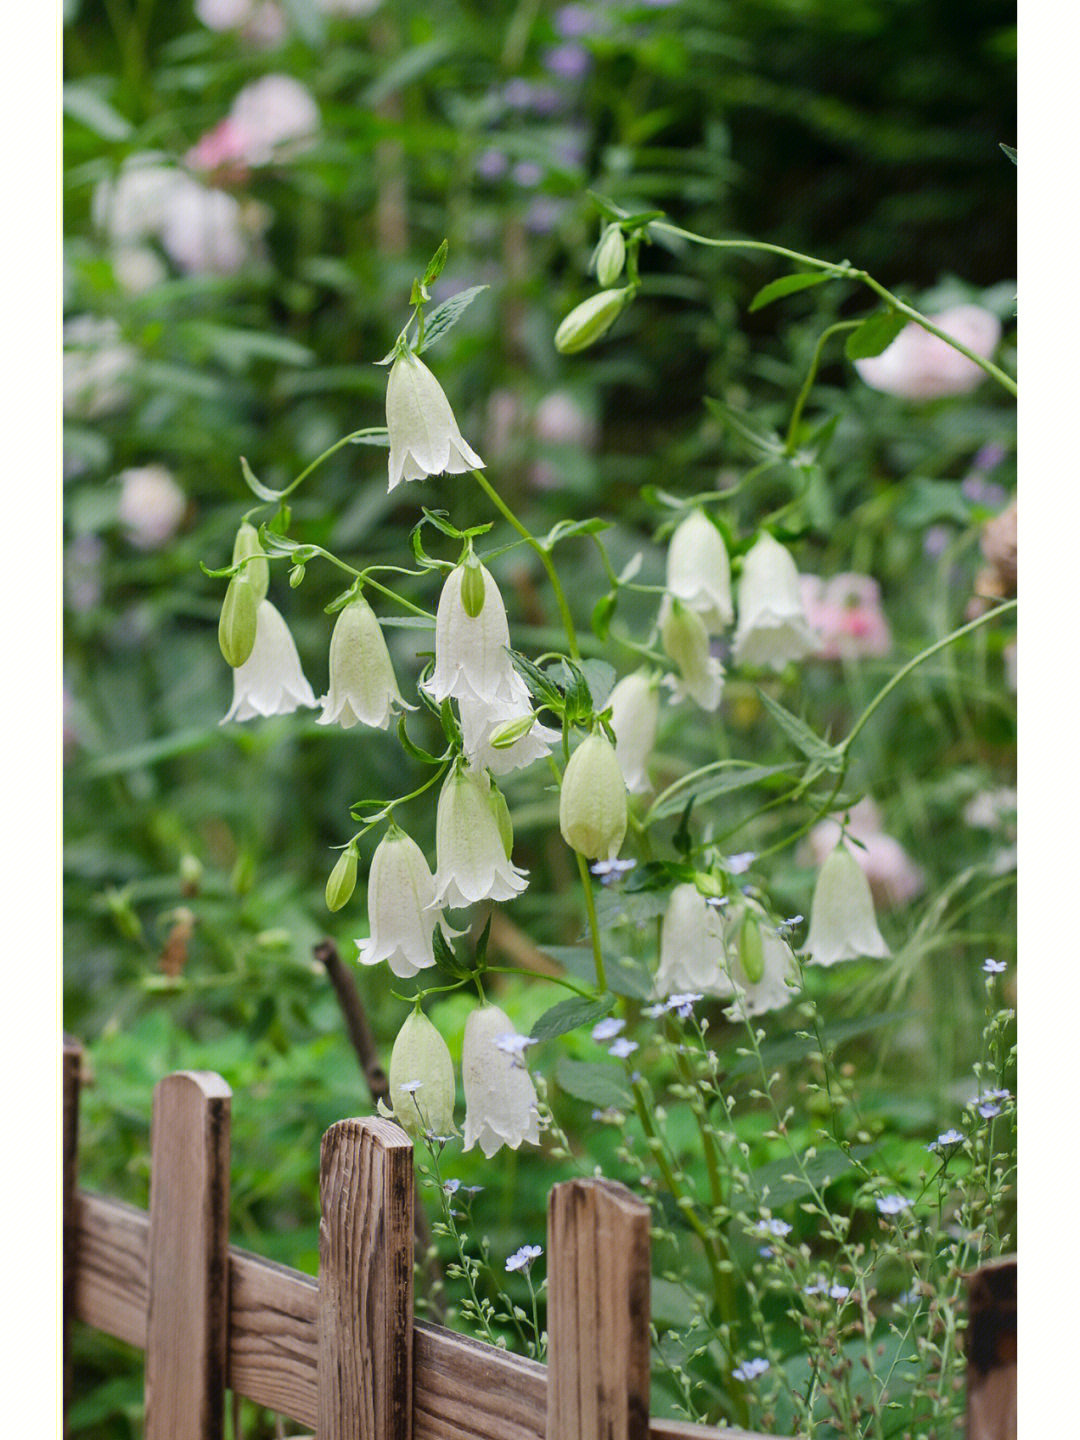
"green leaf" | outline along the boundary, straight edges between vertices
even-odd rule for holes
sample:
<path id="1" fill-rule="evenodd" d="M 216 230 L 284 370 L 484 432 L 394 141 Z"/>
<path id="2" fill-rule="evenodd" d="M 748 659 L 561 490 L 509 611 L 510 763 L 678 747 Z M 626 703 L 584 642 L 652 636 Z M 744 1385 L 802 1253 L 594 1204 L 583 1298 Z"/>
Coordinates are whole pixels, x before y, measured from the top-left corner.
<path id="1" fill-rule="evenodd" d="M 848 336 L 845 346 L 845 353 L 848 359 L 855 360 L 875 357 L 884 351 L 909 323 L 906 317 L 891 309 L 873 314 Z"/>
<path id="2" fill-rule="evenodd" d="M 784 443 L 776 432 L 755 417 L 710 397 L 705 397 L 705 403 L 708 409 L 729 428 L 755 458 L 781 458 L 785 452 Z"/>
<path id="3" fill-rule="evenodd" d="M 403 90 L 441 62 L 453 47 L 453 42 L 448 38 L 441 37 L 403 50 L 399 57 L 388 64 L 382 64 L 377 67 L 378 76 L 362 95 L 358 102 L 363 112 L 370 113 L 397 91 Z"/>
<path id="4" fill-rule="evenodd" d="M 561 715 L 563 708 L 563 697 L 561 691 L 534 663 L 518 652 L 510 650 L 512 663 L 525 680 L 533 696 Z"/>
<path id="5" fill-rule="evenodd" d="M 460 291 L 438 306 L 426 320 L 423 341 L 416 353 L 423 353 L 452 328 L 479 294 L 490 287 L 486 285 L 478 285 Z"/>
<path id="6" fill-rule="evenodd" d="M 699 804 L 723 794 L 754 786 L 773 776 L 791 772 L 792 765 L 775 765 L 771 766 L 751 766 L 709 774 L 693 785 L 688 782 L 679 792 L 654 806 L 648 813 L 645 820 L 646 824 L 680 812 L 684 804 L 687 790 L 691 790 Z"/>
<path id="7" fill-rule="evenodd" d="M 616 954 L 605 959 L 605 971 L 608 988 L 615 994 L 637 999 L 647 998 L 652 992 L 653 978 L 647 967 L 632 956 Z M 591 947 L 583 946 L 556 946 L 542 945 L 542 951 L 556 961 L 570 974 L 588 984 L 596 984 L 595 962 Z M 615 892 L 604 890 L 600 897 L 601 902 Z"/>
<path id="8" fill-rule="evenodd" d="M 423 763 L 434 765 L 442 763 L 442 757 L 433 755 L 423 749 L 413 742 L 407 734 L 406 725 L 406 718 L 403 714 L 398 717 L 397 733 L 399 741 L 404 749 L 409 755 Z"/>
<path id="9" fill-rule="evenodd" d="M 555 1071 L 556 1082 L 567 1094 L 601 1108 L 629 1109 L 632 1104 L 632 1097 L 626 1085 L 622 1071 L 615 1064 L 575 1061 L 564 1055 L 557 1060 Z"/>
<path id="10" fill-rule="evenodd" d="M 579 521 L 560 520 L 551 530 L 542 543 L 544 548 L 549 551 L 560 541 L 578 535 L 598 533 L 611 527 L 611 522 L 598 517 L 594 517 Z"/>
<path id="11" fill-rule="evenodd" d="M 422 285 L 427 286 L 433 283 L 440 275 L 445 265 L 448 254 L 448 240 L 444 239 L 429 262 L 423 276 Z"/>
<path id="12" fill-rule="evenodd" d="M 1016 167 L 1018 163 L 1017 151 L 1014 147 L 999 142 L 999 147 Z"/>
<path id="13" fill-rule="evenodd" d="M 76 82 L 66 84 L 63 88 L 63 109 L 65 113 L 104 139 L 118 141 L 127 139 L 133 130 L 130 122 L 105 101 L 97 90 L 90 85 Z"/>
<path id="14" fill-rule="evenodd" d="M 240 463 L 243 477 L 247 485 L 258 498 L 271 503 L 279 501 L 282 497 L 283 492 L 274 490 L 262 484 L 254 475 L 245 457 L 241 456 Z"/>
<path id="15" fill-rule="evenodd" d="M 606 640 L 609 632 L 611 620 L 617 605 L 617 596 L 615 592 L 610 592 L 599 599 L 593 609 L 590 620 L 591 628 L 599 640 Z"/>
<path id="16" fill-rule="evenodd" d="M 589 690 L 593 709 L 599 711 L 603 709 L 615 685 L 616 679 L 615 669 L 607 661 L 593 658 L 579 662 L 581 671 Z"/>
<path id="17" fill-rule="evenodd" d="M 782 277 L 768 284 L 756 293 L 749 306 L 749 311 L 754 312 L 783 297 L 840 277 L 830 272 L 815 272 L 794 273 Z"/>
<path id="18" fill-rule="evenodd" d="M 607 994 L 595 1000 L 584 997 L 575 997 L 559 1002 L 539 1016 L 531 1030 L 531 1037 L 538 1040 L 551 1039 L 596 1022 L 612 1010 L 615 1003 L 615 995 Z"/>
<path id="19" fill-rule="evenodd" d="M 966 528 L 972 521 L 972 505 L 963 495 L 955 481 L 941 481 L 923 477 L 912 477 L 908 482 L 906 495 L 895 511 L 895 519 L 902 524 L 920 530 L 930 524 L 945 521 L 954 522 Z"/>
<path id="20" fill-rule="evenodd" d="M 808 759 L 818 762 L 826 769 L 835 772 L 840 770 L 842 763 L 841 753 L 838 748 L 821 739 L 806 723 L 787 710 L 778 702 L 759 688 L 757 693 L 764 707 L 792 742 Z"/>

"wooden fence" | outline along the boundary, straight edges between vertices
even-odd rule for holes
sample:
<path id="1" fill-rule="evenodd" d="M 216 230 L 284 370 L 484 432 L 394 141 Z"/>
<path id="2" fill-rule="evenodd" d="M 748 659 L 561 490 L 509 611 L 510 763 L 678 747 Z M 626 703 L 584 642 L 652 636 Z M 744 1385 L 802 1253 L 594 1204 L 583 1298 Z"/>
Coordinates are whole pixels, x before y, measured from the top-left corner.
<path id="1" fill-rule="evenodd" d="M 604 1180 L 573 1180 L 553 1187 L 548 1212 L 548 1365 L 543 1365 L 413 1318 L 414 1185 L 412 1144 L 394 1123 L 374 1118 L 342 1120 L 324 1134 L 321 1153 L 318 1279 L 228 1245 L 231 1093 L 219 1075 L 181 1071 L 158 1082 L 152 1103 L 150 1213 L 76 1188 L 76 1165 L 80 1048 L 66 1041 L 63 1056 L 63 1225 L 65 1314 L 145 1351 L 145 1440 L 222 1440 L 227 1389 L 310 1429 L 322 1440 L 766 1440 L 743 1430 L 715 1428 L 650 1418 L 650 1211 L 624 1186 Z M 70 1390 L 65 1323 L 65 1406 Z"/>

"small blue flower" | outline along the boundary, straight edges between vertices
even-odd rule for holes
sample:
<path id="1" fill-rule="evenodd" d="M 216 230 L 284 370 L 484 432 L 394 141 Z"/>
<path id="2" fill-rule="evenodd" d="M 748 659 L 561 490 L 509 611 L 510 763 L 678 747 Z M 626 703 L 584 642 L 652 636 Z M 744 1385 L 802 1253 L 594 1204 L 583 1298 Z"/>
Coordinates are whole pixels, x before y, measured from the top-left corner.
<path id="1" fill-rule="evenodd" d="M 542 1247 L 535 1245 L 524 1245 L 506 1260 L 505 1268 L 508 1272 L 528 1269 L 533 1261 L 543 1253 Z"/>
<path id="2" fill-rule="evenodd" d="M 591 1032 L 592 1039 L 598 1043 L 616 1037 L 625 1027 L 625 1019 L 608 1018 L 596 1023 Z"/>
<path id="3" fill-rule="evenodd" d="M 829 1298 L 840 1301 L 847 1299 L 850 1294 L 850 1287 L 840 1284 L 833 1284 L 828 1291 Z"/>
<path id="4" fill-rule="evenodd" d="M 740 852 L 725 858 L 722 862 L 729 874 L 736 875 L 745 873 L 753 864 L 757 856 L 752 852 Z"/>
<path id="5" fill-rule="evenodd" d="M 902 1195 L 895 1194 L 877 1197 L 875 1204 L 879 1213 L 886 1216 L 895 1216 L 910 1208 L 912 1202 Z"/>
<path id="6" fill-rule="evenodd" d="M 589 867 L 592 874 L 600 878 L 603 885 L 609 885 L 620 878 L 623 874 L 634 868 L 637 862 L 633 859 L 614 859 L 598 860 Z"/>
<path id="7" fill-rule="evenodd" d="M 497 1049 L 513 1056 L 521 1056 L 527 1048 L 538 1043 L 538 1040 L 512 1032 L 509 1032 L 495 1037 L 494 1044 Z"/>
<path id="8" fill-rule="evenodd" d="M 1007 967 L 1005 963 L 989 958 L 983 961 L 981 969 L 988 974 L 998 974 L 1004 972 Z"/>
<path id="9" fill-rule="evenodd" d="M 978 1112 L 982 1117 L 987 1119 L 994 1118 L 1001 1114 L 1001 1107 L 998 1103 L 991 1101 L 980 1103 L 978 1107 Z"/>
<path id="10" fill-rule="evenodd" d="M 928 1143 L 927 1150 L 936 1151 L 954 1147 L 962 1143 L 965 1137 L 962 1133 L 954 1128 L 950 1129 L 940 1134 L 935 1141 Z"/>
<path id="11" fill-rule="evenodd" d="M 609 1048 L 608 1054 L 620 1059 L 626 1058 L 639 1048 L 637 1042 L 632 1041 L 627 1038 L 623 1037 L 616 1040 Z"/>
<path id="12" fill-rule="evenodd" d="M 793 1227 L 788 1223 L 778 1219 L 770 1218 L 759 1221 L 754 1227 L 755 1233 L 768 1234 L 782 1238 L 790 1234 Z"/>
<path id="13" fill-rule="evenodd" d="M 732 1371 L 733 1378 L 743 1382 L 747 1382 L 766 1372 L 771 1367 L 768 1358 L 759 1357 L 745 1361 Z"/>

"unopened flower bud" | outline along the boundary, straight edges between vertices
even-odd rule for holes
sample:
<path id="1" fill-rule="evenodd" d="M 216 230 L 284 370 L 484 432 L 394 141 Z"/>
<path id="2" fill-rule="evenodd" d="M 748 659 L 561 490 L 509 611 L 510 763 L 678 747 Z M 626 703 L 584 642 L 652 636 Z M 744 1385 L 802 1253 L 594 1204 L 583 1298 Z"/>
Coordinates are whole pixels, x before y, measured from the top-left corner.
<path id="1" fill-rule="evenodd" d="M 255 592 L 257 600 L 265 598 L 269 584 L 269 565 L 261 546 L 256 528 L 249 522 L 244 521 L 239 527 L 234 544 L 232 562 L 234 566 L 251 556 L 259 557 L 248 561 L 240 572 L 248 581 Z"/>
<path id="2" fill-rule="evenodd" d="M 530 712 L 493 729 L 488 739 L 488 743 L 493 749 L 498 750 L 508 749 L 532 730 L 536 722 L 535 714 Z"/>
<path id="3" fill-rule="evenodd" d="M 351 843 L 341 854 L 331 872 L 326 885 L 326 903 L 329 910 L 335 912 L 343 908 L 351 897 L 355 888 L 357 876 L 357 852 Z"/>
<path id="4" fill-rule="evenodd" d="M 470 554 L 465 562 L 461 586 L 461 601 L 466 614 L 470 619 L 476 619 L 483 610 L 485 598 L 485 581 L 483 568 L 474 555 Z"/>
<path id="5" fill-rule="evenodd" d="M 197 895 L 201 886 L 204 870 L 202 863 L 197 856 L 188 852 L 181 857 L 179 868 L 180 891 L 186 897 L 191 897 Z"/>
<path id="6" fill-rule="evenodd" d="M 452 1060 L 446 1043 L 432 1022 L 420 1011 L 414 1011 L 405 1022 L 393 1045 L 389 1070 L 389 1086 L 393 1117 L 414 1140 L 427 1133 L 445 1136 L 454 1132 L 453 1116 L 455 1096 L 455 1081 Z"/>
<path id="7" fill-rule="evenodd" d="M 627 790 L 614 748 L 601 731 L 593 731 L 571 756 L 564 775 L 560 795 L 560 828 L 567 845 L 589 859 L 613 859 L 617 854 L 624 840 L 628 819 Z"/>
<path id="8" fill-rule="evenodd" d="M 620 276 L 624 266 L 626 249 L 622 228 L 617 224 L 611 224 L 607 228 L 599 244 L 596 255 L 596 273 L 599 284 L 605 288 L 614 287 Z"/>
<path id="9" fill-rule="evenodd" d="M 739 963 L 746 980 L 752 985 L 757 984 L 764 976 L 764 944 L 759 924 L 752 915 L 746 914 L 739 929 L 737 945 Z"/>
<path id="10" fill-rule="evenodd" d="M 298 588 L 305 578 L 306 568 L 303 564 L 298 564 L 291 569 L 289 573 L 288 580 L 290 588 Z"/>
<path id="11" fill-rule="evenodd" d="M 561 353 L 570 354 L 589 347 L 607 331 L 621 312 L 633 294 L 633 286 L 628 286 L 620 289 L 605 289 L 593 295 L 573 309 L 563 320 L 557 328 L 554 339 L 555 348 Z"/>
<path id="12" fill-rule="evenodd" d="M 250 657 L 255 644 L 258 601 L 253 586 L 243 574 L 236 574 L 229 582 L 222 608 L 219 624 L 219 645 L 223 656 L 229 665 L 235 669 L 243 665 Z"/>
<path id="13" fill-rule="evenodd" d="M 512 857 L 514 841 L 514 834 L 512 820 L 507 802 L 504 795 L 493 783 L 488 793 L 489 804 L 496 820 L 500 837 L 508 860 Z"/>

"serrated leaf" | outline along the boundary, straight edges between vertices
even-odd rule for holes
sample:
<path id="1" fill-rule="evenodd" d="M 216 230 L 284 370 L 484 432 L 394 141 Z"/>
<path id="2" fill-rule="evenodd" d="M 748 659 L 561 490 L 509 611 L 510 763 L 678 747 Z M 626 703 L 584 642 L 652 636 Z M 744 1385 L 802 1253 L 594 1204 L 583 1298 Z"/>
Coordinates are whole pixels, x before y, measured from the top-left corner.
<path id="1" fill-rule="evenodd" d="M 267 502 L 274 503 L 280 500 L 283 492 L 274 490 L 262 484 L 253 473 L 245 457 L 241 456 L 240 462 L 243 478 L 248 486 L 257 497 Z"/>
<path id="2" fill-rule="evenodd" d="M 705 403 L 710 412 L 724 423 L 756 458 L 781 457 L 785 454 L 785 446 L 779 435 L 763 422 L 743 411 L 737 410 L 723 402 L 705 396 Z"/>
<path id="3" fill-rule="evenodd" d="M 748 307 L 750 312 L 754 312 L 783 297 L 840 277 L 830 272 L 798 272 L 781 277 L 766 285 L 755 294 Z"/>
<path id="4" fill-rule="evenodd" d="M 907 318 L 895 311 L 883 311 L 872 315 L 847 337 L 844 354 L 852 361 L 875 357 L 886 349 L 908 324 Z"/>
<path id="5" fill-rule="evenodd" d="M 620 1069 L 613 1064 L 575 1061 L 566 1056 L 560 1056 L 556 1064 L 555 1079 L 560 1088 L 573 1097 L 605 1109 L 610 1108 L 629 1109 L 633 1102 Z"/>
<path id="6" fill-rule="evenodd" d="M 839 750 L 822 739 L 804 722 L 759 688 L 757 692 L 763 706 L 797 748 L 810 760 L 820 763 L 825 769 L 836 771 L 840 769 L 842 762 Z"/>
<path id="7" fill-rule="evenodd" d="M 615 997 L 611 993 L 594 1000 L 583 997 L 575 997 L 559 1002 L 537 1018 L 530 1033 L 535 1040 L 546 1040 L 557 1037 L 598 1021 L 614 1009 Z"/>
<path id="8" fill-rule="evenodd" d="M 599 711 L 603 709 L 615 685 L 616 677 L 615 669 L 606 661 L 599 659 L 587 659 L 580 662 L 580 667 L 589 690 L 593 709 Z"/>
<path id="9" fill-rule="evenodd" d="M 416 353 L 423 353 L 448 332 L 458 321 L 477 296 L 489 287 L 484 285 L 470 287 L 459 292 L 438 306 L 426 320 L 423 341 Z"/>
<path id="10" fill-rule="evenodd" d="M 525 680 L 534 697 L 560 714 L 564 705 L 561 691 L 534 663 L 518 652 L 511 650 L 510 655 L 512 663 Z"/>

